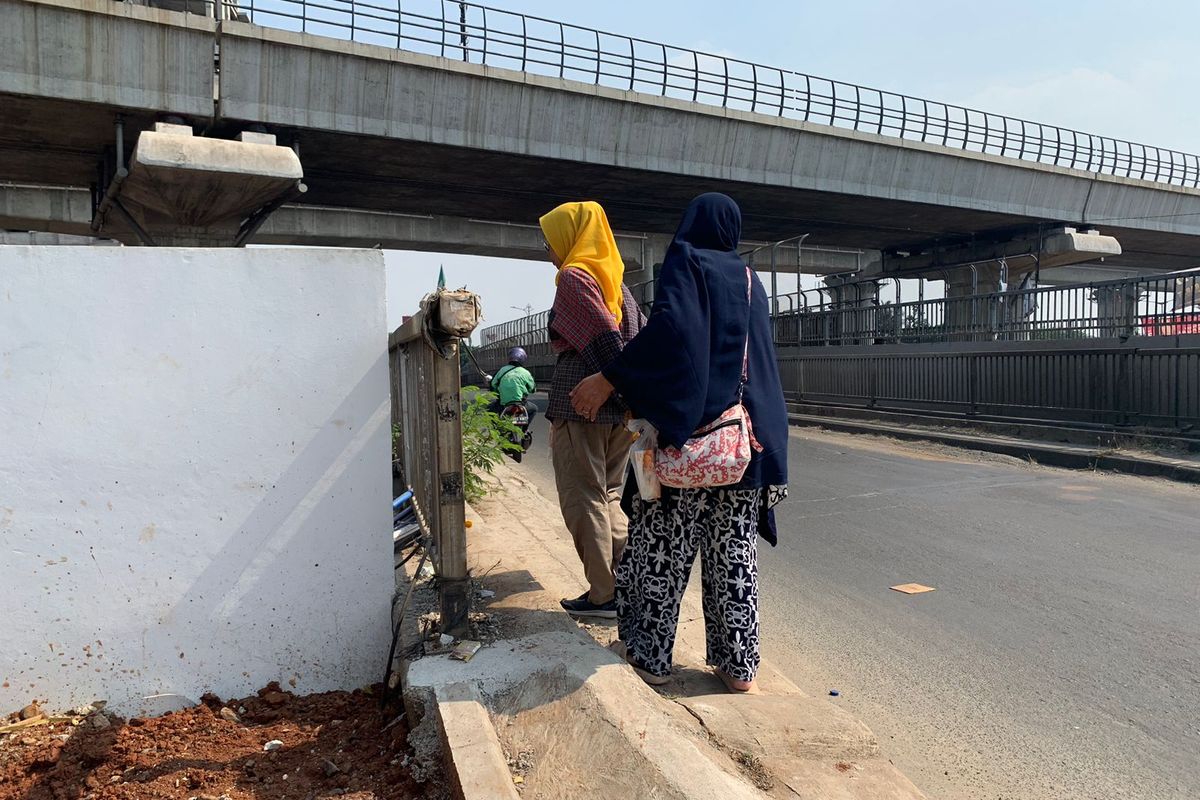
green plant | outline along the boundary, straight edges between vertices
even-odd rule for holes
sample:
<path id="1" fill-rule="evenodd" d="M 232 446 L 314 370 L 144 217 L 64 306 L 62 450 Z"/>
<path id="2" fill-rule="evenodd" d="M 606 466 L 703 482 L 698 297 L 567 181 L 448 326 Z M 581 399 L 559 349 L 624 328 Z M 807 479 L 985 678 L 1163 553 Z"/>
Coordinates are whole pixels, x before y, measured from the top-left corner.
<path id="1" fill-rule="evenodd" d="M 907 332 L 913 332 L 921 334 L 940 330 L 941 326 L 932 324 L 928 319 L 923 311 L 916 311 L 908 313 L 904 318 L 903 329 Z"/>
<path id="2" fill-rule="evenodd" d="M 901 341 L 908 342 L 927 340 L 934 340 L 945 332 L 945 326 L 940 324 L 934 324 L 930 322 L 923 311 L 913 311 L 903 317 L 903 327 L 901 333 Z"/>
<path id="3" fill-rule="evenodd" d="M 519 452 L 522 448 L 512 440 L 520 441 L 521 435 L 520 429 L 489 408 L 494 396 L 488 392 L 481 391 L 474 387 L 465 387 L 462 393 L 462 426 L 464 494 L 468 502 L 476 502 L 487 494 L 486 475 L 492 474 L 507 452 Z"/>

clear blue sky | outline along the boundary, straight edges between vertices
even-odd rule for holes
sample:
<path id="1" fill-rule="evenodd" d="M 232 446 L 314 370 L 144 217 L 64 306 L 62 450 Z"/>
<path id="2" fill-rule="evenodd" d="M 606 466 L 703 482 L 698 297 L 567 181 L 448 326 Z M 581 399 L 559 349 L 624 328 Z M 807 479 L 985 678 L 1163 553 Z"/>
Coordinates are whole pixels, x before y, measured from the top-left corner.
<path id="1" fill-rule="evenodd" d="M 505 9 L 926 98 L 1194 153 L 1200 152 L 1200 2 L 1042 2 L 970 3 L 939 0 L 816 2 L 812 0 L 715 2 L 711 0 L 610 0 L 586 4 L 521 0 L 495 3 Z M 468 286 L 483 295 L 488 325 L 521 315 L 509 306 L 547 307 L 554 289 L 549 265 L 418 253 L 389 253 L 389 324 L 435 282 L 439 263 L 445 263 L 448 283 Z"/>

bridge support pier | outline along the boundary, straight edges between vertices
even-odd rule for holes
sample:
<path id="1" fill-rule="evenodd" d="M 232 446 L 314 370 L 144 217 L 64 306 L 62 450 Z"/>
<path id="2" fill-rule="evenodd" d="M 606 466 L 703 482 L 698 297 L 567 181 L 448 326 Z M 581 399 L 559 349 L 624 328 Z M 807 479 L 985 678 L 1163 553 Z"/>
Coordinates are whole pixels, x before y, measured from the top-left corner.
<path id="1" fill-rule="evenodd" d="M 877 337 L 876 312 L 879 296 L 879 285 L 874 281 L 857 280 L 857 275 L 843 276 L 831 275 L 824 278 L 825 291 L 834 308 L 855 310 L 838 316 L 842 329 L 833 334 L 840 338 L 842 344 L 869 344 Z"/>
<path id="2" fill-rule="evenodd" d="M 978 302 L 971 298 L 977 295 L 993 294 L 1001 291 L 1001 271 L 998 265 L 991 264 L 952 271 L 945 278 L 945 317 L 943 321 L 948 330 L 956 332 L 952 338 L 968 340 L 982 332 L 995 333 L 998 320 L 994 319 L 990 304 Z"/>
<path id="3" fill-rule="evenodd" d="M 1127 286 L 1103 286 L 1092 290 L 1092 299 L 1097 305 L 1098 334 L 1102 336 L 1126 338 L 1137 332 L 1138 320 L 1138 304 L 1144 293 L 1135 287 Z"/>

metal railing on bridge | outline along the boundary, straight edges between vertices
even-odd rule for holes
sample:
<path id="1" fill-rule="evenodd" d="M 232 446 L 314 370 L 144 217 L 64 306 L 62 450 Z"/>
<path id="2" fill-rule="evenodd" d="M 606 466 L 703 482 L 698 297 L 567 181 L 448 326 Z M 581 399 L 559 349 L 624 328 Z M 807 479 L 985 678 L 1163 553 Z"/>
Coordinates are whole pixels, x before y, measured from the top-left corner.
<path id="1" fill-rule="evenodd" d="M 779 295 L 779 311 L 774 320 L 776 345 L 831 345 L 942 342 L 1026 341 L 1172 335 L 1200 333 L 1200 268 L 1167 274 L 1078 285 L 1018 288 L 1010 291 L 902 302 L 898 280 L 866 281 Z M 880 302 L 880 284 L 890 281 L 896 286 L 895 302 Z"/>
<path id="2" fill-rule="evenodd" d="M 481 333 L 482 346 L 474 350 L 479 366 L 490 374 L 494 374 L 507 360 L 507 351 L 513 347 L 519 346 L 525 349 L 529 357 L 528 368 L 538 383 L 548 382 L 552 375 L 555 358 L 549 342 L 548 326 L 549 310 L 486 328 Z"/>
<path id="3" fill-rule="evenodd" d="M 779 295 L 776 300 L 780 309 L 773 319 L 776 345 L 814 346 L 898 343 L 1024 341 L 1200 334 L 1200 268 L 1158 275 L 1073 285 L 1018 288 L 1008 291 L 902 301 L 899 281 L 891 278 L 809 289 Z M 523 346 L 540 367 L 551 362 L 547 327 L 549 311 L 542 312 L 483 329 L 481 353 L 487 358 L 499 358 L 511 346 Z M 649 312 L 650 281 L 630 287 Z M 896 290 L 894 302 L 881 300 L 881 285 L 891 282 Z"/>
<path id="4" fill-rule="evenodd" d="M 1141 425 L 1191 435 L 1200 427 L 1200 269 L 1152 277 L 879 305 L 874 282 L 867 297 L 863 292 L 867 283 L 793 294 L 802 304 L 806 295 L 813 295 L 812 305 L 787 308 L 773 318 L 784 390 L 794 401 L 1054 421 L 1084 422 L 1099 425 Z M 475 357 L 491 372 L 504 362 L 508 348 L 519 344 L 530 352 L 530 368 L 540 383 L 551 379 L 555 360 L 546 331 L 546 312 L 486 329 Z"/>
<path id="5" fill-rule="evenodd" d="M 528 368 L 538 383 L 549 383 L 556 358 L 550 344 L 548 328 L 549 310 L 485 328 L 481 332 L 481 345 L 473 351 L 481 368 L 493 373 L 506 362 L 508 349 L 517 346 L 524 348 L 529 356 Z M 653 281 L 645 281 L 629 285 L 630 292 L 647 315 L 650 311 L 653 294 Z"/>
<path id="6" fill-rule="evenodd" d="M 236 0 L 140 0 L 152 5 L 165 4 L 266 26 L 305 32 L 592 84 L 979 153 L 1185 187 L 1200 187 L 1200 156 L 805 74 L 737 59 L 466 2 L 427 0 L 401 3 L 365 0 Z"/>

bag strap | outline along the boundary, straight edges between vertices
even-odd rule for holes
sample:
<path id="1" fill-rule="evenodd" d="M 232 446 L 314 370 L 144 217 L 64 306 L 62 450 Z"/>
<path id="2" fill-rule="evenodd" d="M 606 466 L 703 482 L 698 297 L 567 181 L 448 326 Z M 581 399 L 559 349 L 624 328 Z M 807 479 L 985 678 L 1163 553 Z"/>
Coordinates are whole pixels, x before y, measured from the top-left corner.
<path id="1" fill-rule="evenodd" d="M 740 381 L 737 394 L 737 402 L 741 404 L 745 385 L 748 381 L 748 349 L 750 334 L 750 326 L 751 322 L 748 314 L 748 326 L 744 344 L 742 369 Z M 748 264 L 745 268 L 747 284 L 747 291 L 746 293 L 748 306 L 752 306 L 752 274 Z"/>
<path id="2" fill-rule="evenodd" d="M 499 383 L 503 377 L 516 368 L 514 365 L 506 365 L 496 372 L 492 380 L 490 388 L 498 391 Z"/>

